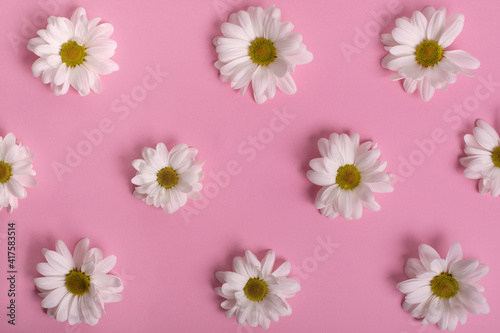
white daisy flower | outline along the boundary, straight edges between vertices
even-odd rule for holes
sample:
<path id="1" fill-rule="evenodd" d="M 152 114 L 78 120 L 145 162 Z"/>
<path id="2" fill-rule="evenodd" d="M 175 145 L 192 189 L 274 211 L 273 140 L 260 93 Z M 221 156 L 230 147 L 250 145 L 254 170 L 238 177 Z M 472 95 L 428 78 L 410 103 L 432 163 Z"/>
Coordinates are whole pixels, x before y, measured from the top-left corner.
<path id="1" fill-rule="evenodd" d="M 56 241 L 56 251 L 43 249 L 42 253 L 47 261 L 36 265 L 37 271 L 45 277 L 34 278 L 34 283 L 40 292 L 39 296 L 44 297 L 41 303 L 42 307 L 47 309 L 47 315 L 54 318 L 60 322 L 68 321 L 70 325 L 82 322 L 92 325 L 97 324 L 106 303 L 121 301 L 122 297 L 119 293 L 123 290 L 123 282 L 116 276 L 108 274 L 116 264 L 116 258 L 113 254 L 103 259 L 103 255 L 100 249 L 96 248 L 89 249 L 89 240 L 85 238 L 78 242 L 72 256 L 65 243 L 60 240 Z"/>
<path id="2" fill-rule="evenodd" d="M 477 120 L 476 125 L 478 126 L 473 129 L 473 135 L 467 133 L 464 138 L 465 142 L 465 153 L 467 156 L 460 159 L 460 163 L 465 167 L 464 174 L 466 178 L 473 179 L 480 179 L 478 184 L 479 190 L 481 194 L 486 194 L 491 191 L 491 197 L 498 197 L 500 194 L 500 137 L 493 127 L 483 120 Z"/>
<path id="3" fill-rule="evenodd" d="M 391 53 L 382 59 L 382 67 L 398 72 L 391 77 L 392 81 L 404 79 L 404 88 L 407 93 L 412 93 L 418 88 L 422 99 L 426 101 L 430 100 L 436 89 L 446 90 L 449 84 L 455 82 L 458 74 L 474 77 L 475 73 L 469 70 L 479 68 L 480 62 L 467 52 L 460 50 L 447 50 L 462 30 L 465 18 L 463 14 L 458 13 L 446 18 L 446 8 L 442 7 L 438 10 L 432 7 L 425 7 L 422 12 L 414 11 L 411 18 L 403 17 L 396 19 L 396 25 L 391 34 L 381 34 L 381 42 L 386 45 L 385 49 Z"/>
<path id="4" fill-rule="evenodd" d="M 295 83 L 290 74 L 294 72 L 296 65 L 309 63 L 313 58 L 312 53 L 306 50 L 306 46 L 302 42 L 302 35 L 292 31 L 294 25 L 290 22 L 281 22 L 281 11 L 272 4 L 265 10 L 261 7 L 249 7 L 247 11 L 241 11 L 231 14 L 228 21 L 222 24 L 221 29 L 224 36 L 217 37 L 213 40 L 219 59 L 214 66 L 220 70 L 220 78 L 223 82 L 231 81 L 231 88 L 240 90 L 241 95 L 243 95 L 251 81 L 254 94 L 255 101 L 260 104 L 275 97 L 276 87 L 288 94 L 294 94 L 297 90 Z"/>
<path id="5" fill-rule="evenodd" d="M 235 316 L 238 323 L 243 326 L 247 324 L 252 327 L 259 325 L 264 329 L 269 328 L 271 320 L 277 322 L 280 316 L 289 316 L 293 312 L 286 299 L 292 297 L 300 290 L 300 286 L 296 280 L 287 277 L 290 272 L 291 266 L 290 262 L 285 262 L 272 273 L 275 260 L 275 254 L 272 250 L 268 251 L 264 259 L 260 263 L 253 253 L 247 250 L 244 258 L 235 257 L 233 261 L 233 271 L 217 272 L 216 277 L 223 285 L 214 289 L 218 294 L 227 299 L 220 304 L 222 308 L 227 309 L 226 318 Z"/>
<path id="6" fill-rule="evenodd" d="M 37 183 L 34 177 L 36 173 L 33 169 L 32 161 L 33 163 L 34 154 L 29 152 L 28 146 L 23 146 L 20 142 L 16 142 L 16 138 L 13 133 L 9 133 L 4 138 L 0 137 L 0 210 L 5 206 L 9 213 L 18 207 L 18 199 L 23 199 L 27 197 L 27 190 L 23 187 L 35 187 Z"/>
<path id="7" fill-rule="evenodd" d="M 490 310 L 486 300 L 482 295 L 484 288 L 475 282 L 486 275 L 489 269 L 487 265 L 481 264 L 475 259 L 463 259 L 461 245 L 457 241 L 451 245 L 446 259 L 441 259 L 438 253 L 428 245 L 422 243 L 419 247 L 419 255 L 420 259 L 410 258 L 405 267 L 405 272 L 410 279 L 396 285 L 402 293 L 406 294 L 403 308 L 415 318 L 423 318 L 422 325 L 437 323 L 441 330 L 454 331 L 459 321 L 464 325 L 467 319 L 467 311 L 473 314 L 487 314 Z"/>
<path id="8" fill-rule="evenodd" d="M 158 143 L 155 150 L 146 146 L 142 152 L 143 159 L 137 159 L 132 162 L 133 167 L 137 170 L 136 176 L 132 179 L 132 183 L 136 185 L 134 195 L 148 204 L 157 207 L 161 206 L 168 214 L 173 213 L 186 204 L 188 198 L 192 200 L 197 200 L 201 199 L 202 184 L 200 182 L 205 174 L 201 173 L 203 162 L 196 162 L 195 157 L 198 152 L 196 148 L 190 148 L 185 144 L 180 144 L 176 146 L 169 152 L 164 143 Z"/>
<path id="9" fill-rule="evenodd" d="M 393 188 L 390 184 L 395 177 L 391 174 L 384 172 L 387 162 L 378 161 L 381 152 L 371 140 L 359 145 L 359 134 L 353 133 L 350 137 L 345 134 L 332 133 L 329 139 L 323 138 L 318 141 L 319 151 L 322 157 L 311 160 L 309 164 L 312 169 L 307 172 L 307 178 L 316 185 L 323 186 L 317 195 L 315 202 L 316 208 L 321 210 L 322 215 L 332 218 L 342 215 L 345 219 L 359 219 L 362 215 L 362 206 L 376 212 L 381 209 L 380 205 L 375 200 L 373 192 L 383 193 L 392 192 Z"/>
<path id="10" fill-rule="evenodd" d="M 91 88 L 95 93 L 100 93 L 102 89 L 99 75 L 108 74 L 119 69 L 118 65 L 108 58 L 113 57 L 117 45 L 115 41 L 109 38 L 113 31 L 112 25 L 108 23 L 98 24 L 101 19 L 97 18 L 88 21 L 84 8 L 77 8 L 70 20 L 64 17 L 49 17 L 46 29 L 41 29 L 36 33 L 40 36 L 29 40 L 28 49 L 40 57 L 32 66 L 32 72 L 35 77 L 41 77 L 44 84 L 50 84 L 55 95 L 61 95 L 66 94 L 71 84 L 82 96 L 89 94 Z"/>

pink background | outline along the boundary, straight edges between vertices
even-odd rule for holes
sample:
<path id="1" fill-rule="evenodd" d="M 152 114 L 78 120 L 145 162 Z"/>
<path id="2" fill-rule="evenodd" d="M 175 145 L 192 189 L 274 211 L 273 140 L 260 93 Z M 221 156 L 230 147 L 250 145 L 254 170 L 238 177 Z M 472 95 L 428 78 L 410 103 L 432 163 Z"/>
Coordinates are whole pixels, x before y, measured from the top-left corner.
<path id="1" fill-rule="evenodd" d="M 261 258 L 270 247 L 275 250 L 279 263 L 288 260 L 295 266 L 291 275 L 300 279 L 302 289 L 290 302 L 294 314 L 271 325 L 269 332 L 379 332 L 409 333 L 438 332 L 435 326 L 422 327 L 401 308 L 402 296 L 395 284 L 405 279 L 403 268 L 408 258 L 417 256 L 417 245 L 427 242 L 444 256 L 453 240 L 461 241 L 465 257 L 474 257 L 491 266 L 490 272 L 481 282 L 492 311 L 490 315 L 469 315 L 467 325 L 458 327 L 457 332 L 500 332 L 500 255 L 498 213 L 500 200 L 478 194 L 476 181 L 464 178 L 458 159 L 463 153 L 463 135 L 472 130 L 475 119 L 483 118 L 499 129 L 500 83 L 488 91 L 483 80 L 500 81 L 498 30 L 499 1 L 474 2 L 463 0 L 434 2 L 434 6 L 447 6 L 450 14 L 461 11 L 466 17 L 465 28 L 451 48 L 466 50 L 482 61 L 477 78 L 460 77 L 445 94 L 439 91 L 428 104 L 404 92 L 400 83 L 388 80 L 391 73 L 378 64 L 385 53 L 374 32 L 390 32 L 396 19 L 430 3 L 421 0 L 277 1 L 284 20 L 291 20 L 315 59 L 309 64 L 298 67 L 294 76 L 299 92 L 291 97 L 279 91 L 275 99 L 258 106 L 249 92 L 242 97 L 219 79 L 213 64 L 217 56 L 210 40 L 220 34 L 220 26 L 231 10 L 245 9 L 250 5 L 268 6 L 269 1 L 227 0 L 189 1 L 110 1 L 27 0 L 3 2 L 0 24 L 1 64 L 0 136 L 12 132 L 35 153 L 34 165 L 39 186 L 30 190 L 13 215 L 0 211 L 0 309 L 0 331 L 17 332 L 258 332 L 262 329 L 239 327 L 234 318 L 226 319 L 213 288 L 220 285 L 213 276 L 217 270 L 231 270 L 232 258 L 250 248 Z M 42 25 L 32 18 L 45 9 L 56 16 L 70 16 L 78 5 L 85 5 L 89 18 L 98 16 L 113 24 L 118 48 L 114 58 L 121 70 L 103 78 L 103 93 L 81 97 L 73 90 L 58 98 L 38 79 L 32 77 L 30 67 L 37 57 L 25 49 L 25 42 L 15 48 L 9 39 L 35 36 L 26 24 Z M 63 239 L 71 249 L 84 236 L 107 255 L 119 257 L 114 272 L 124 280 L 123 302 L 110 304 L 97 326 L 71 326 L 46 317 L 32 281 L 38 275 L 34 266 L 43 260 L 41 248 L 54 249 L 56 239 Z M 390 171 L 400 176 L 393 193 L 375 196 L 383 209 L 376 213 L 365 210 L 360 221 L 330 220 L 320 215 L 313 203 L 318 188 L 305 178 L 309 159 L 319 156 L 316 141 L 334 132 L 358 132 L 363 140 L 377 141 Z M 131 160 L 141 157 L 141 148 L 162 141 L 170 148 L 181 142 L 199 148 L 198 158 L 205 161 L 204 200 L 170 215 L 133 197 Z M 7 325 L 6 242 L 7 221 L 17 222 L 17 326 Z M 112 129 L 60 181 L 53 168 L 55 162 L 65 164 L 68 149 L 86 148 L 84 132 L 97 128 L 102 121 L 112 123 Z M 145 96 L 139 96 L 149 67 L 169 74 Z M 218 186 L 212 175 L 224 172 L 231 160 L 238 163 L 237 173 Z M 319 243 L 328 238 L 339 246 L 328 256 Z M 142 100 L 128 108 L 121 97 L 133 93 Z M 384 10 L 391 22 L 378 25 L 373 15 Z M 272 118 L 285 111 L 294 116 L 286 125 Z M 248 137 L 257 137 L 260 151 L 250 147 Z M 464 104 L 470 109 L 459 115 L 451 110 Z M 357 52 L 347 56 L 340 50 L 348 45 Z M 270 123 L 279 125 L 279 132 L 269 130 Z M 426 155 L 416 142 L 425 143 Z M 363 39 L 359 30 L 370 33 Z"/>

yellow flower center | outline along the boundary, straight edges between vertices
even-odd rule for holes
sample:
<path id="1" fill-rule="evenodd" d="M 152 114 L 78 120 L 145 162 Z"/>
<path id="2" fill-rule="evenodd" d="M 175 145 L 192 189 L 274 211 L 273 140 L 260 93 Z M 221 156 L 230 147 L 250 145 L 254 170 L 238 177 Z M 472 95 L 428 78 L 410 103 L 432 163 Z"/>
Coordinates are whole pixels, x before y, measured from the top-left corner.
<path id="1" fill-rule="evenodd" d="M 438 43 L 432 40 L 426 40 L 417 46 L 415 54 L 417 62 L 424 67 L 431 67 L 441 61 L 443 57 L 444 51 Z"/>
<path id="2" fill-rule="evenodd" d="M 337 172 L 336 181 L 339 187 L 345 190 L 352 190 L 358 186 L 361 180 L 361 175 L 357 168 L 353 165 L 346 165 L 339 168 Z"/>
<path id="3" fill-rule="evenodd" d="M 10 178 L 12 174 L 11 172 L 11 168 L 10 164 L 6 163 L 7 162 L 0 161 L 0 183 L 6 183 Z"/>
<path id="4" fill-rule="evenodd" d="M 453 297 L 458 293 L 459 289 L 459 284 L 457 280 L 449 273 L 444 272 L 439 275 L 433 278 L 431 282 L 431 287 L 432 291 L 436 296 L 440 298 L 447 299 Z"/>
<path id="5" fill-rule="evenodd" d="M 66 282 L 65 284 L 68 291 L 75 295 L 80 296 L 84 294 L 89 291 L 90 285 L 90 276 L 88 276 L 83 272 L 76 268 L 73 268 L 70 273 L 66 275 Z"/>
<path id="6" fill-rule="evenodd" d="M 277 54 L 276 49 L 272 42 L 265 38 L 256 38 L 252 43 L 249 48 L 249 55 L 254 63 L 257 63 L 258 65 L 267 66 L 275 60 Z"/>
<path id="7" fill-rule="evenodd" d="M 85 48 L 74 41 L 69 41 L 62 46 L 60 53 L 61 59 L 66 65 L 70 67 L 74 67 L 83 63 L 86 55 Z"/>
<path id="8" fill-rule="evenodd" d="M 175 186 L 178 182 L 178 175 L 174 169 L 170 167 L 165 167 L 158 172 L 157 176 L 157 180 L 160 185 L 167 189 L 168 189 Z"/>
<path id="9" fill-rule="evenodd" d="M 258 278 L 250 278 L 244 288 L 245 296 L 246 294 L 247 298 L 253 301 L 257 302 L 263 300 L 266 295 L 268 291 L 268 288 L 266 283 L 262 280 Z"/>
<path id="10" fill-rule="evenodd" d="M 495 166 L 499 168 L 500 168 L 500 146 L 496 148 L 495 148 L 492 153 L 492 160 Z M 1 176 L 1 172 L 0 174 Z M 0 181 L 1 183 L 1 179 Z"/>

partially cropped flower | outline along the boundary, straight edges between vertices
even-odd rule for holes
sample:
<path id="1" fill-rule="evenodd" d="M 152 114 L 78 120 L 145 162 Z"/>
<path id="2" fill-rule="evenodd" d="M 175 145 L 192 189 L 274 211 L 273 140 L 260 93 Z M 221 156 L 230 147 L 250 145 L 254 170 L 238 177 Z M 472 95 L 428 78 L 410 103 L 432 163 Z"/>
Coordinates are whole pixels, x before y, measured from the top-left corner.
<path id="1" fill-rule="evenodd" d="M 476 126 L 473 130 L 473 135 L 467 133 L 464 138 L 465 142 L 465 153 L 467 156 L 460 159 L 461 164 L 465 167 L 464 174 L 466 178 L 473 179 L 479 179 L 478 185 L 480 194 L 486 194 L 491 191 L 491 197 L 498 197 L 500 194 L 500 137 L 493 127 L 483 120 L 477 120 Z"/>
<path id="2" fill-rule="evenodd" d="M 217 37 L 213 40 L 219 59 L 214 66 L 220 70 L 220 78 L 223 82 L 231 81 L 231 87 L 238 90 L 243 95 L 251 81 L 255 100 L 259 104 L 275 97 L 276 87 L 287 94 L 294 94 L 297 90 L 295 83 L 290 74 L 294 72 L 295 66 L 308 63 L 313 59 L 312 53 L 306 50 L 306 46 L 302 42 L 302 35 L 292 31 L 295 26 L 290 22 L 281 22 L 281 11 L 272 4 L 266 9 L 259 7 L 249 7 L 247 11 L 241 11 L 231 14 L 228 21 L 222 24 L 221 29 L 224 36 Z"/>
<path id="3" fill-rule="evenodd" d="M 119 294 L 123 289 L 123 283 L 116 275 L 107 274 L 114 268 L 117 258 L 113 255 L 104 258 L 100 249 L 96 248 L 89 249 L 89 239 L 83 238 L 76 246 L 72 255 L 63 241 L 59 240 L 56 243 L 56 251 L 43 249 L 42 253 L 47 261 L 37 264 L 37 271 L 44 276 L 33 279 L 35 284 L 43 298 L 41 305 L 47 309 L 47 315 L 54 318 L 60 322 L 68 321 L 70 325 L 84 322 L 90 325 L 96 325 L 101 316 L 101 309 L 104 313 L 104 303 L 119 302 L 123 297 Z"/>
<path id="4" fill-rule="evenodd" d="M 387 162 L 378 161 L 381 151 L 370 140 L 360 145 L 358 133 L 353 133 L 350 137 L 346 134 L 340 134 L 332 133 L 329 139 L 323 138 L 318 141 L 319 151 L 322 157 L 311 160 L 309 164 L 313 170 L 307 171 L 307 178 L 313 183 L 322 187 L 317 195 L 315 203 L 316 208 L 321 210 L 322 215 L 332 218 L 342 215 L 345 219 L 361 219 L 363 207 L 375 211 L 380 210 L 380 206 L 375 200 L 373 192 L 385 193 L 392 192 L 393 188 L 390 184 L 395 177 L 391 174 L 384 172 Z"/>
<path id="5" fill-rule="evenodd" d="M 108 23 L 98 24 L 101 18 L 95 18 L 89 21 L 84 8 L 77 8 L 70 20 L 64 17 L 49 17 L 47 27 L 38 31 L 39 37 L 33 38 L 28 42 L 28 49 L 40 57 L 32 66 L 32 72 L 35 77 L 41 77 L 44 84 L 50 84 L 55 95 L 65 95 L 71 84 L 82 96 L 88 94 L 91 88 L 95 93 L 100 93 L 102 89 L 99 75 L 108 74 L 119 69 L 118 65 L 108 58 L 113 57 L 117 45 L 115 41 L 109 38 L 113 31 L 112 25 Z"/>
<path id="6" fill-rule="evenodd" d="M 455 331 L 459 320 L 463 326 L 467 319 L 467 311 L 473 314 L 486 314 L 490 311 L 488 303 L 482 294 L 484 288 L 476 282 L 486 275 L 489 269 L 487 265 L 479 263 L 477 259 L 463 259 L 461 246 L 457 241 L 451 245 L 446 259 L 441 259 L 438 253 L 428 245 L 422 243 L 419 247 L 419 259 L 412 258 L 407 261 L 405 272 L 410 279 L 396 285 L 402 293 L 406 294 L 403 308 L 415 318 L 423 318 L 422 324 L 437 324 L 441 330 Z"/>
<path id="7" fill-rule="evenodd" d="M 463 74 L 467 76 L 472 76 L 476 74 L 469 69 L 478 69 L 481 63 L 474 57 L 463 50 L 447 50 L 462 30 L 465 18 L 463 14 L 458 13 L 446 18 L 446 8 L 442 7 L 438 10 L 432 7 L 425 7 L 422 12 L 414 11 L 411 18 L 401 17 L 396 20 L 396 25 L 391 34 L 381 34 L 381 42 L 386 45 L 385 49 L 391 53 L 382 59 L 382 67 L 398 72 L 391 77 L 392 81 L 404 79 L 404 88 L 407 93 L 413 93 L 418 87 L 422 100 L 427 101 L 431 99 L 436 89 L 446 90 L 449 84 L 456 82 L 457 74 Z"/>
<path id="8" fill-rule="evenodd" d="M 185 144 L 180 144 L 176 146 L 169 152 L 164 143 L 158 143 L 156 149 L 145 147 L 142 151 L 143 159 L 137 159 L 132 162 L 133 167 L 137 170 L 136 176 L 132 179 L 132 183 L 136 185 L 134 195 L 148 204 L 157 207 L 161 206 L 168 214 L 173 213 L 186 204 L 188 198 L 192 200 L 197 200 L 201 199 L 201 193 L 202 185 L 200 181 L 203 177 L 202 168 L 203 162 L 196 162 L 195 158 L 198 152 L 196 148 L 189 147 Z"/>
<path id="9" fill-rule="evenodd" d="M 37 183 L 34 177 L 36 173 L 33 169 L 32 161 L 33 163 L 34 154 L 30 152 L 27 146 L 23 146 L 20 142 L 16 142 L 16 138 L 13 133 L 9 133 L 4 138 L 0 137 L 0 210 L 6 206 L 9 213 L 18 207 L 18 199 L 23 199 L 27 197 L 27 190 L 23 187 L 35 187 Z"/>
<path id="10" fill-rule="evenodd" d="M 291 266 L 290 262 L 285 262 L 272 272 L 275 260 L 275 254 L 271 249 L 260 263 L 253 253 L 247 250 L 244 258 L 235 257 L 233 261 L 233 271 L 217 272 L 216 277 L 223 285 L 214 289 L 220 296 L 227 299 L 220 304 L 222 308 L 227 309 L 226 318 L 235 316 L 238 323 L 243 326 L 247 324 L 252 327 L 259 325 L 264 329 L 270 328 L 270 321 L 278 322 L 280 316 L 291 316 L 292 310 L 286 299 L 292 297 L 300 290 L 300 286 L 296 280 L 287 277 L 290 272 Z"/>

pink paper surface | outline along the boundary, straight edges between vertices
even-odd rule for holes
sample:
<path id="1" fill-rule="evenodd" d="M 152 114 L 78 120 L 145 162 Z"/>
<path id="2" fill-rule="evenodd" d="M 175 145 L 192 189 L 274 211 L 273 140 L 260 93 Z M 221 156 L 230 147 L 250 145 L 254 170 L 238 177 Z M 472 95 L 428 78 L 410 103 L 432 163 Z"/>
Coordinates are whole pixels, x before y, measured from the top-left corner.
<path id="1" fill-rule="evenodd" d="M 299 91 L 291 96 L 278 92 L 275 99 L 257 106 L 250 91 L 243 97 L 220 80 L 213 64 L 217 57 L 212 41 L 231 11 L 272 4 L 266 1 L 226 0 L 190 1 L 110 1 L 27 0 L 2 2 L 1 39 L 0 136 L 12 132 L 35 153 L 34 167 L 38 183 L 12 214 L 0 211 L 0 332 L 95 332 L 260 332 L 260 328 L 239 327 L 234 318 L 226 318 L 213 288 L 221 284 L 213 277 L 217 270 L 231 270 L 233 257 L 249 249 L 262 258 L 268 249 L 275 249 L 278 264 L 286 260 L 293 264 L 292 276 L 300 280 L 302 289 L 290 302 L 294 314 L 270 325 L 269 332 L 358 332 L 427 333 L 439 331 L 436 326 L 422 326 L 400 307 L 404 296 L 396 288 L 397 283 L 406 279 L 403 270 L 406 259 L 417 256 L 418 243 L 428 243 L 444 257 L 452 241 L 460 241 L 465 255 L 490 265 L 490 273 L 480 281 L 491 308 L 490 315 L 469 315 L 466 326 L 459 326 L 456 332 L 499 333 L 500 282 L 499 199 L 478 194 L 477 182 L 465 178 L 458 160 L 463 154 L 463 134 L 471 132 L 476 119 L 483 118 L 499 130 L 500 74 L 498 42 L 500 3 L 492 0 L 476 2 L 462 0 L 431 2 L 417 0 L 287 1 L 277 2 L 284 20 L 292 21 L 315 59 L 309 64 L 299 66 L 293 75 Z M 380 67 L 380 60 L 386 53 L 378 39 L 379 32 L 390 32 L 397 17 L 410 15 L 430 4 L 447 7 L 449 15 L 460 11 L 466 18 L 464 30 L 449 49 L 464 49 L 482 61 L 476 78 L 462 76 L 444 93 L 438 90 L 430 102 L 424 103 L 417 94 L 406 95 L 400 82 L 390 82 L 391 72 Z M 36 36 L 31 23 L 41 29 L 44 10 L 52 15 L 69 17 L 77 7 L 84 5 L 90 18 L 99 17 L 113 24 L 118 48 L 114 59 L 120 66 L 120 71 L 103 77 L 103 93 L 80 97 L 71 87 L 68 95 L 57 97 L 30 70 L 37 57 L 26 49 L 27 38 Z M 35 289 L 36 263 L 44 261 L 41 248 L 54 249 L 56 239 L 64 240 L 71 250 L 80 238 L 89 237 L 92 246 L 118 258 L 114 271 L 125 283 L 122 302 L 110 304 L 97 326 L 69 326 L 46 316 Z M 389 171 L 399 176 L 393 193 L 375 195 L 382 208 L 381 212 L 364 211 L 362 220 L 326 219 L 313 206 L 318 187 L 311 184 L 305 176 L 309 160 L 319 156 L 317 140 L 334 132 L 358 132 L 363 140 L 377 141 Z M 205 160 L 203 200 L 170 215 L 133 197 L 131 179 L 135 173 L 131 163 L 146 145 L 152 147 L 162 141 L 170 148 L 181 142 L 199 148 L 199 160 Z M 7 221 L 15 221 L 17 232 L 16 326 L 7 325 Z M 62 176 L 54 170 L 55 163 L 66 164 L 73 150 L 83 151 Z M 322 243 L 335 243 L 327 252 Z M 163 72 L 154 80 L 150 72 Z M 94 133 L 94 144 L 85 137 Z"/>

